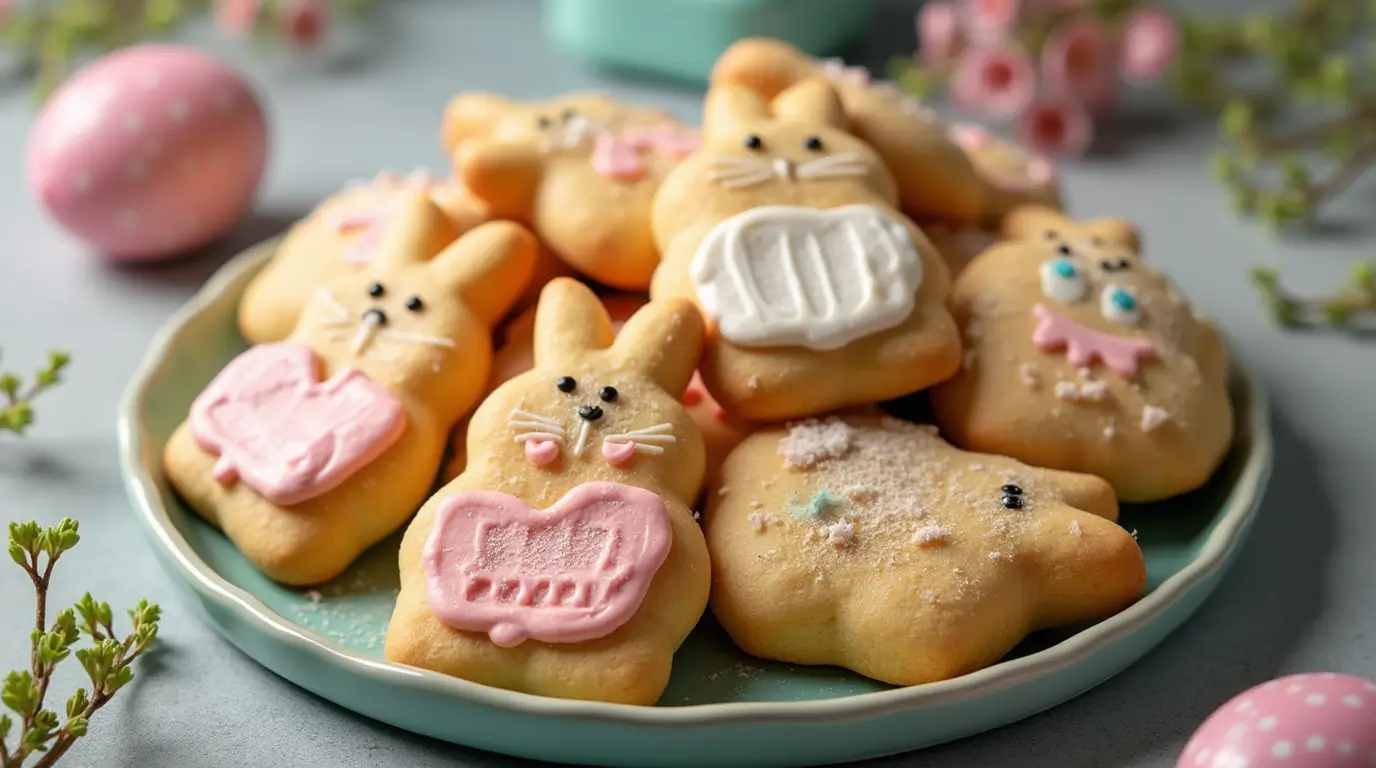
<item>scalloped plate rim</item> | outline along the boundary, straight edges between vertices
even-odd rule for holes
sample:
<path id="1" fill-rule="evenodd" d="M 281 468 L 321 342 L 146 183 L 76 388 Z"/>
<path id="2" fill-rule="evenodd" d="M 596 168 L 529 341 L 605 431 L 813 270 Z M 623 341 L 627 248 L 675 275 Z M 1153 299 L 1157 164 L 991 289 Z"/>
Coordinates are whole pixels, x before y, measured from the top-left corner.
<path id="1" fill-rule="evenodd" d="M 142 424 L 147 389 L 164 374 L 169 351 L 203 311 L 221 300 L 226 290 L 267 263 L 279 238 L 271 238 L 226 262 L 159 330 L 122 396 L 118 425 L 121 475 L 138 517 L 180 576 L 200 597 L 229 610 L 260 631 L 276 636 L 349 673 L 366 675 L 384 683 L 420 689 L 519 714 L 659 726 L 697 726 L 751 722 L 799 723 L 875 717 L 983 697 L 1054 673 L 1124 637 L 1145 628 L 1228 565 L 1255 517 L 1272 470 L 1274 451 L 1267 396 L 1254 375 L 1233 357 L 1231 370 L 1242 379 L 1248 392 L 1247 410 L 1239 419 L 1251 433 L 1251 446 L 1229 495 L 1229 505 L 1196 556 L 1136 604 L 1046 649 L 946 681 L 832 698 L 797 702 L 732 702 L 664 707 L 563 700 L 495 688 L 366 656 L 291 622 L 256 597 L 224 579 L 201 559 L 171 520 L 150 473 L 147 440 Z"/>

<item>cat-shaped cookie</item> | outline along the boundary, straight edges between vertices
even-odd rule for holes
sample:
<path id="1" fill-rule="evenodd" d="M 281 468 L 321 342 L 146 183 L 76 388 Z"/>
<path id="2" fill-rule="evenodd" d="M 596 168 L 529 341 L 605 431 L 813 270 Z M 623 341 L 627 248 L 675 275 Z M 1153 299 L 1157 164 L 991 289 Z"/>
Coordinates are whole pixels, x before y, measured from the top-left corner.
<path id="1" fill-rule="evenodd" d="M 536 316 L 534 368 L 501 385 L 477 408 L 469 424 L 466 469 L 427 501 L 407 529 L 400 551 L 401 589 L 386 639 L 388 659 L 493 686 L 548 696 L 647 705 L 657 701 L 668 682 L 672 656 L 705 611 L 710 575 L 706 544 L 689 508 L 701 488 L 704 464 L 703 441 L 676 396 L 688 384 L 700 349 L 703 322 L 691 303 L 675 299 L 653 302 L 634 314 L 614 337 L 607 311 L 587 286 L 568 278 L 552 281 L 542 294 Z"/>
<path id="2" fill-rule="evenodd" d="M 952 305 L 964 334 L 968 357 L 958 375 L 932 390 L 933 409 L 945 435 L 963 448 L 1011 456 L 1035 465 L 1093 474 L 1109 480 L 1123 501 L 1148 503 L 1203 486 L 1222 461 L 1232 441 L 1234 419 L 1228 393 L 1228 356 L 1211 322 L 1195 312 L 1167 278 L 1144 262 L 1138 229 L 1123 219 L 1102 219 L 1079 223 L 1046 208 L 1021 208 L 1008 215 L 1005 241 L 977 256 L 957 277 Z"/>
<path id="3" fill-rule="evenodd" d="M 1033 630 L 1107 617 L 1137 600 L 1146 584 L 1145 562 L 1133 536 L 1114 522 L 1118 510 L 1111 487 L 1099 478 L 1031 467 L 1004 457 L 963 452 L 942 441 L 933 428 L 878 416 L 847 415 L 766 428 L 745 439 L 727 458 L 703 519 L 713 567 L 712 610 L 737 645 L 751 655 L 795 664 L 837 665 L 894 685 L 913 685 L 952 678 L 994 664 Z"/>
<path id="4" fill-rule="evenodd" d="M 575 270 L 603 284 L 623 290 L 645 290 L 658 260 L 649 225 L 651 198 L 666 173 L 697 147 L 697 135 L 661 110 L 618 102 L 603 94 L 574 94 L 544 103 L 517 103 L 489 94 L 476 93 L 457 96 L 446 111 L 444 138 L 453 153 L 456 172 L 466 186 L 499 216 L 529 223 L 539 238 Z"/>
<path id="5" fill-rule="evenodd" d="M 286 341 L 253 346 L 229 363 L 194 401 L 188 420 L 176 429 L 164 452 L 167 480 L 197 513 L 221 529 L 256 567 L 277 581 L 293 585 L 315 585 L 337 576 L 364 550 L 399 527 L 421 503 L 434 482 L 450 429 L 479 399 L 491 359 L 491 329 L 523 289 L 531 274 L 535 247 L 533 237 L 516 223 L 496 222 L 481 225 L 442 249 L 433 232 L 449 227 L 448 218 L 420 190 L 403 201 L 398 225 L 389 230 L 370 264 L 318 286 Z"/>
<path id="6" fill-rule="evenodd" d="M 844 130 L 847 122 L 837 95 L 824 79 L 810 79 L 789 88 L 770 103 L 744 87 L 713 88 L 706 99 L 703 148 L 672 171 L 655 198 L 653 225 L 664 258 L 650 290 L 655 300 L 676 295 L 694 300 L 710 326 L 700 372 L 707 388 L 728 413 L 749 420 L 777 420 L 807 416 L 916 392 L 950 376 L 960 363 L 959 337 L 946 305 L 950 282 L 946 264 L 925 235 L 897 209 L 894 179 L 873 149 Z"/>

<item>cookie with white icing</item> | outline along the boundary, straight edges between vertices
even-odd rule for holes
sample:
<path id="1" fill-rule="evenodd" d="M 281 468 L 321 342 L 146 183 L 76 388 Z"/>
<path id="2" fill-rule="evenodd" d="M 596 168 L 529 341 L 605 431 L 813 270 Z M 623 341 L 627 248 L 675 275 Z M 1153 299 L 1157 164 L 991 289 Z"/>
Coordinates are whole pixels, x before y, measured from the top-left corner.
<path id="1" fill-rule="evenodd" d="M 966 357 L 958 375 L 932 390 L 932 406 L 943 431 L 953 442 L 968 449 L 1008 455 L 1036 465 L 1093 474 L 1109 480 L 1123 501 L 1148 502 L 1194 490 L 1204 484 L 1218 467 L 1232 442 L 1234 419 L 1227 390 L 1227 353 L 1210 321 L 1196 313 L 1162 273 L 1150 268 L 1141 255 L 1140 235 L 1131 223 L 1117 218 L 1077 222 L 1048 209 L 1024 208 L 1009 214 L 1005 241 L 980 254 L 957 278 L 952 305 L 965 337 Z"/>
<path id="2" fill-rule="evenodd" d="M 703 522 L 713 563 L 712 611 L 737 645 L 753 656 L 797 664 L 836 665 L 893 685 L 913 685 L 952 678 L 994 664 L 1034 630 L 1107 617 L 1139 598 L 1147 581 L 1143 556 L 1132 535 L 1115 523 L 1117 508 L 1111 487 L 1096 477 L 1031 467 L 1009 458 L 964 452 L 948 444 L 930 427 L 877 416 L 844 415 L 767 428 L 741 442 L 722 467 L 719 491 L 711 495 Z"/>
<path id="3" fill-rule="evenodd" d="M 700 369 L 706 388 L 727 412 L 749 420 L 783 420 L 889 399 L 923 389 L 949 376 L 960 364 L 959 337 L 946 305 L 950 282 L 948 269 L 926 236 L 898 210 L 895 180 L 874 150 L 845 130 L 848 122 L 836 93 L 824 79 L 802 80 L 768 103 L 751 89 L 737 86 L 714 87 L 706 101 L 703 148 L 670 173 L 655 198 L 652 227 L 664 258 L 651 285 L 652 298 L 685 297 L 695 301 L 708 321 L 707 343 Z"/>
<path id="4" fill-rule="evenodd" d="M 408 528 L 400 548 L 401 589 L 385 640 L 388 659 L 489 685 L 547 696 L 645 705 L 654 704 L 668 684 L 673 655 L 706 610 L 711 573 L 703 535 L 689 510 L 703 483 L 703 440 L 678 398 L 690 380 L 700 349 L 703 322 L 691 303 L 681 300 L 653 301 L 634 314 L 615 335 L 607 312 L 590 289 L 567 277 L 551 283 L 542 294 L 535 319 L 534 367 L 497 388 L 473 414 L 468 430 L 466 467 L 426 502 Z"/>

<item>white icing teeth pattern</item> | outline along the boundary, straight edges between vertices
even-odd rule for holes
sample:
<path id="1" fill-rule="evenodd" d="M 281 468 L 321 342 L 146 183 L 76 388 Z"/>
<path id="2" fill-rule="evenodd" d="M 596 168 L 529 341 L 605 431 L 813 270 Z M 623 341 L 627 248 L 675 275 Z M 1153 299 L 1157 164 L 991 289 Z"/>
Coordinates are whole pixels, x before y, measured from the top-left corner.
<path id="1" fill-rule="evenodd" d="M 921 257 L 905 226 L 880 210 L 867 205 L 850 205 L 828 210 L 794 206 L 766 206 L 752 209 L 719 223 L 704 240 L 689 266 L 701 308 L 715 321 L 723 338 L 744 347 L 800 346 L 815 350 L 831 350 L 896 326 L 911 314 L 923 276 Z"/>

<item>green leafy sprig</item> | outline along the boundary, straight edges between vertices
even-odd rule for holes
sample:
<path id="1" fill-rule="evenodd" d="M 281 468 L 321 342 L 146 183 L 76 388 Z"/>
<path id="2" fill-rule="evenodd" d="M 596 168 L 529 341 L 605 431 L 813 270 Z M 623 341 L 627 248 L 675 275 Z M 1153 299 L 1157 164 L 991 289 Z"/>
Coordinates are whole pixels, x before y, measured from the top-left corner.
<path id="1" fill-rule="evenodd" d="M 1327 326 L 1351 330 L 1376 331 L 1376 262 L 1362 261 L 1355 265 L 1349 279 L 1330 296 L 1319 298 L 1303 298 L 1295 295 L 1282 286 L 1276 270 L 1265 268 L 1254 269 L 1253 279 L 1279 323 L 1289 327 L 1310 327 Z"/>
<path id="2" fill-rule="evenodd" d="M 1230 189 L 1239 212 L 1257 217 L 1280 229 L 1313 221 L 1326 203 L 1341 195 L 1376 162 L 1376 49 L 1369 41 L 1376 29 L 1376 0 L 1296 0 L 1287 11 L 1256 13 L 1226 20 L 1194 18 L 1183 23 L 1181 56 L 1175 74 L 1175 88 L 1188 103 L 1220 111 L 1219 128 L 1223 141 L 1212 161 L 1214 175 Z M 1353 53 L 1364 45 L 1370 48 L 1366 56 Z"/>
<path id="3" fill-rule="evenodd" d="M 21 768 L 30 758 L 37 757 L 31 768 L 51 768 L 88 730 L 90 718 L 133 679 L 132 663 L 152 647 L 157 637 L 160 608 L 142 599 L 129 613 L 132 631 L 121 640 L 114 630 L 110 606 L 87 593 L 71 608 L 62 610 L 48 623 L 47 602 L 53 569 L 60 557 L 79 543 L 78 523 L 66 517 L 56 526 L 45 528 L 34 522 L 10 524 L 8 549 L 11 559 L 23 569 L 35 589 L 35 618 L 28 669 L 10 672 L 0 686 L 0 702 L 9 713 L 0 714 L 0 768 Z M 89 677 L 90 689 L 80 688 L 66 700 L 62 715 L 45 707 L 51 681 L 58 664 L 73 655 Z M 91 640 L 89 646 L 73 649 L 83 634 Z"/>
<path id="4" fill-rule="evenodd" d="M 0 372 L 0 431 L 9 431 L 21 436 L 34 420 L 33 400 L 44 392 L 60 383 L 61 373 L 71 360 L 69 354 L 63 351 L 50 351 L 45 366 L 38 370 L 27 385 L 20 375 L 10 372 Z"/>

